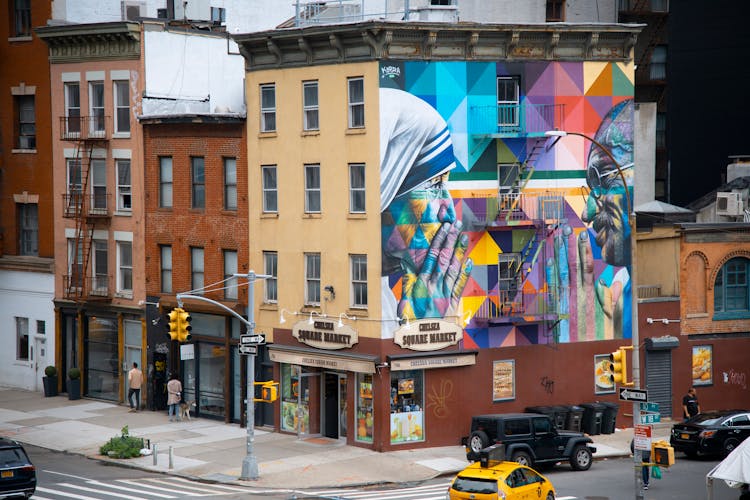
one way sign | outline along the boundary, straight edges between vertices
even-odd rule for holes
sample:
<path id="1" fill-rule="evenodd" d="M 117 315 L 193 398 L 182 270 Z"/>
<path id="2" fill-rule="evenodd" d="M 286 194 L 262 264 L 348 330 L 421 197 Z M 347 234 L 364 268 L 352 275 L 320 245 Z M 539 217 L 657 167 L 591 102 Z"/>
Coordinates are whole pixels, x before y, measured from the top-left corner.
<path id="1" fill-rule="evenodd" d="M 619 390 L 619 399 L 625 401 L 629 401 L 648 402 L 648 397 L 647 390 L 636 389 L 632 389 L 621 387 Z"/>

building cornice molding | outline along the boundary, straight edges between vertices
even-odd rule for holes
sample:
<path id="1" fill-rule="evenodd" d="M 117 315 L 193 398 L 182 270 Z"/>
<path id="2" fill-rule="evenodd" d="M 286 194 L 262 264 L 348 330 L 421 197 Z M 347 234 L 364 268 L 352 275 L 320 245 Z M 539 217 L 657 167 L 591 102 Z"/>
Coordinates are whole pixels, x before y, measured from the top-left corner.
<path id="1" fill-rule="evenodd" d="M 98 60 L 121 59 L 140 59 L 140 48 L 141 32 L 139 23 L 123 22 L 111 23 L 44 26 L 35 30 L 40 39 L 46 42 L 49 48 L 49 59 L 51 64 Z"/>
<path id="2" fill-rule="evenodd" d="M 245 60 L 247 71 L 389 59 L 431 61 L 449 60 L 504 61 L 550 60 L 571 61 L 632 62 L 633 50 L 637 36 L 644 25 L 628 24 L 570 24 L 562 23 L 497 25 L 493 24 L 463 23 L 459 24 L 371 21 L 357 23 L 281 29 L 233 35 Z"/>

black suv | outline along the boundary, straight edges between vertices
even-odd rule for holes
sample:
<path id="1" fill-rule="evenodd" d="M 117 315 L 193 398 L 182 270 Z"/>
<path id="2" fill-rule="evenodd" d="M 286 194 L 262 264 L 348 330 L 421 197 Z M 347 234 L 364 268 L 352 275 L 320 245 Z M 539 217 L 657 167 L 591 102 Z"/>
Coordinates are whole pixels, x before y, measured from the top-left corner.
<path id="1" fill-rule="evenodd" d="M 592 457 L 596 449 L 591 438 L 580 432 L 557 430 L 551 417 L 543 414 L 527 413 L 481 415 L 472 417 L 470 436 L 462 438 L 462 442 L 466 447 L 468 461 L 477 461 L 480 457 L 479 452 L 486 447 L 500 443 L 504 444 L 506 457 L 513 461 L 532 467 L 536 464 L 553 466 L 558 462 L 568 460 L 573 470 L 588 470 L 592 463 Z"/>
<path id="2" fill-rule="evenodd" d="M 36 469 L 29 459 L 22 445 L 15 441 L 0 437 L 0 498 L 4 498 L 12 496 L 20 496 L 29 498 L 34 494 L 36 487 Z"/>

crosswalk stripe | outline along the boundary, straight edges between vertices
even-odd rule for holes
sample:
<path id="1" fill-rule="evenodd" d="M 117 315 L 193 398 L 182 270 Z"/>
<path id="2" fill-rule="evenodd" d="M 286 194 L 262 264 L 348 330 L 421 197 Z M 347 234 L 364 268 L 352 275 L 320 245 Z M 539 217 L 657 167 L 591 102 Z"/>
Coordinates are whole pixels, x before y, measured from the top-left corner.
<path id="1" fill-rule="evenodd" d="M 71 498 L 79 500 L 101 500 L 97 498 L 74 494 L 63 491 L 60 491 L 46 488 L 37 486 L 36 491 L 42 491 L 40 492 L 56 495 L 63 496 L 67 498 Z"/>
<path id="2" fill-rule="evenodd" d="M 174 488 L 186 488 L 200 493 L 211 494 L 217 494 L 217 492 L 209 488 L 201 483 L 197 483 L 189 481 L 184 481 L 188 484 L 177 485 L 174 480 L 178 478 L 162 479 L 148 478 L 144 480 L 150 483 L 162 484 L 167 485 Z"/>
<path id="3" fill-rule="evenodd" d="M 43 497 L 39 496 L 35 494 L 30 498 L 33 500 L 52 500 L 52 499 L 45 497 Z"/>
<path id="4" fill-rule="evenodd" d="M 105 493 L 109 496 L 127 499 L 128 500 L 141 500 L 140 497 L 136 497 L 112 492 L 104 492 L 100 489 L 96 489 L 74 484 L 70 483 L 57 483 L 57 486 L 64 487 L 87 492 L 96 493 Z"/>
<path id="5" fill-rule="evenodd" d="M 415 495 L 432 495 L 436 493 L 442 493 L 444 497 L 448 485 L 438 484 L 436 485 L 431 485 L 409 488 L 383 490 L 376 492 L 359 492 L 351 494 L 342 494 L 344 498 L 353 500 L 360 499 L 360 500 L 369 498 L 386 499 L 411 498 Z"/>
<path id="6" fill-rule="evenodd" d="M 174 494 L 181 494 L 190 495 L 196 497 L 202 496 L 219 495 L 226 494 L 193 486 L 175 484 L 174 482 L 165 480 L 146 478 L 142 482 L 134 480 L 126 480 L 122 479 L 117 481 L 129 484 L 159 491 L 163 491 Z M 168 487 L 162 487 L 154 485 L 148 483 L 162 484 Z"/>
<path id="7" fill-rule="evenodd" d="M 116 484 L 104 483 L 96 480 L 87 481 L 87 484 L 108 488 L 131 492 L 136 493 L 144 494 L 144 491 L 140 489 L 130 488 L 122 486 Z M 176 497 L 160 493 L 150 492 L 146 492 L 148 495 L 168 499 L 178 498 Z"/>
<path id="8" fill-rule="evenodd" d="M 234 492 L 249 493 L 252 491 L 246 488 L 236 487 L 227 485 L 210 483 L 212 484 L 206 484 L 212 488 L 217 488 Z M 179 477 L 175 477 L 171 480 L 183 483 L 195 484 L 195 482 Z"/>

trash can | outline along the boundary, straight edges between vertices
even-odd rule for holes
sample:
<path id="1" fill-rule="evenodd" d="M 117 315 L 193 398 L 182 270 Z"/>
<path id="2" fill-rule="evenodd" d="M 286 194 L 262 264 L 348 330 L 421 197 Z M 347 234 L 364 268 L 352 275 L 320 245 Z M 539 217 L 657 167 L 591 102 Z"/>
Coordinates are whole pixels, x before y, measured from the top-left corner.
<path id="1" fill-rule="evenodd" d="M 555 413 L 552 406 L 533 406 L 531 407 L 526 407 L 525 410 L 526 412 L 542 414 L 547 415 L 555 422 Z"/>
<path id="2" fill-rule="evenodd" d="M 554 420 L 555 418 L 556 427 L 559 431 L 565 429 L 566 424 L 569 410 L 569 407 L 564 405 L 559 405 L 551 407 L 555 415 Z"/>
<path id="3" fill-rule="evenodd" d="M 568 405 L 568 410 L 566 422 L 565 429 L 578 432 L 581 432 L 582 424 L 582 419 L 584 412 L 584 408 L 580 406 L 576 405 Z"/>
<path id="4" fill-rule="evenodd" d="M 584 407 L 584 411 L 582 419 L 582 431 L 590 435 L 596 435 L 601 434 L 601 428 L 605 406 L 599 403 L 583 403 L 579 406 Z"/>
<path id="5" fill-rule="evenodd" d="M 607 402 L 599 403 L 604 406 L 604 411 L 602 419 L 601 430 L 601 434 L 611 434 L 615 432 L 616 417 L 620 406 L 616 403 Z"/>

